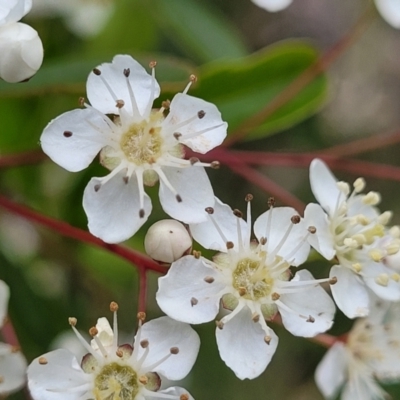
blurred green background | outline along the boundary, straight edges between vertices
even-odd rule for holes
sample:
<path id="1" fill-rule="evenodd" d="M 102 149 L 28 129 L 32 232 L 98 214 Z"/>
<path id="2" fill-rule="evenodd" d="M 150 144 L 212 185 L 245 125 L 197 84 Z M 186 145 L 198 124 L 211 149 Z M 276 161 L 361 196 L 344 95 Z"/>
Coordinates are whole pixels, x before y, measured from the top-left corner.
<path id="1" fill-rule="evenodd" d="M 32 12 L 25 20 L 38 30 L 44 44 L 45 58 L 43 66 L 30 82 L 18 84 L 0 83 L 0 156 L 31 150 L 40 151 L 39 136 L 48 122 L 62 113 L 78 106 L 78 98 L 85 95 L 85 80 L 90 70 L 101 62 L 110 62 L 115 54 L 130 54 L 145 65 L 151 60 L 157 60 L 156 76 L 162 87 L 162 94 L 155 106 L 184 88 L 192 72 L 199 78 L 189 93 L 217 104 L 231 132 L 247 118 L 259 110 L 346 33 L 369 4 L 368 0 L 297 0 L 285 11 L 270 15 L 247 0 L 115 0 L 104 27 L 97 35 L 83 37 L 68 29 L 64 15 L 46 8 Z M 85 332 L 101 316 L 111 317 L 108 304 L 113 300 L 120 304 L 119 318 L 121 330 L 132 333 L 136 326 L 138 282 L 135 267 L 107 252 L 82 244 L 0 210 L 0 276 L 11 288 L 10 315 L 28 361 L 47 351 L 51 343 L 58 334 L 68 329 L 67 317 L 78 317 L 78 327 Z M 314 151 L 368 136 L 398 130 L 400 126 L 400 34 L 377 17 L 366 32 L 332 67 L 260 126 L 244 141 L 235 145 L 235 149 L 297 152 Z M 269 368 L 254 381 L 239 381 L 220 359 L 215 342 L 214 322 L 195 327 L 201 336 L 202 344 L 198 361 L 184 384 L 196 400 L 213 399 L 223 400 L 250 399 L 287 400 L 322 399 L 313 381 L 313 371 L 324 353 L 323 348 L 302 338 L 295 338 L 279 326 L 272 324 L 281 342 Z M 92 176 L 102 176 L 107 173 L 96 161 L 87 170 L 77 173 L 68 173 L 47 159 L 34 165 L 0 169 L 1 193 L 46 214 L 86 230 L 87 221 L 81 205 L 84 187 Z M 254 194 L 253 218 L 263 212 L 269 195 L 222 166 L 218 171 L 208 170 L 217 197 L 235 208 L 244 209 L 244 197 L 249 192 Z M 313 201 L 306 169 L 271 166 L 257 168 L 304 201 Z M 383 180 L 367 178 L 368 188 L 382 192 L 382 208 L 399 212 L 399 184 L 389 179 Z M 156 188 L 152 188 L 153 213 L 144 227 L 126 245 L 143 252 L 143 238 L 148 226 L 165 216 L 159 205 Z M 399 165 L 399 145 L 362 154 L 359 159 Z M 149 272 L 148 319 L 162 315 L 154 299 L 157 288 L 157 275 Z M 326 277 L 329 270 L 328 262 L 316 261 L 307 265 L 316 277 Z M 346 332 L 352 324 L 339 311 L 332 333 L 339 334 Z M 357 177 L 341 171 L 336 173 L 340 179 L 353 181 Z M 400 389 L 395 386 L 387 388 L 395 398 L 400 398 Z M 9 397 L 14 400 L 26 398 L 22 392 Z M 89 14 L 84 23 L 93 23 Z M 400 223 L 400 217 L 395 215 L 395 223 Z"/>

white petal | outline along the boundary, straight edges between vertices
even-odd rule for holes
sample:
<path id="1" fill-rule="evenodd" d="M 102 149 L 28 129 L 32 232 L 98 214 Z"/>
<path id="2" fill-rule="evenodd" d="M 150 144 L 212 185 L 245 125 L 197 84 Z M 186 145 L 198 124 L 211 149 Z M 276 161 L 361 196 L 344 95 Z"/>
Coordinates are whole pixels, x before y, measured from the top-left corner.
<path id="1" fill-rule="evenodd" d="M 318 283 L 316 286 L 308 288 L 303 291 L 290 294 L 282 294 L 279 300 L 295 312 L 291 312 L 277 305 L 282 318 L 282 322 L 286 329 L 296 336 L 311 337 L 328 330 L 332 326 L 335 310 L 335 306 L 331 298 Z M 315 280 L 312 275 L 308 270 L 301 270 L 296 273 L 294 280 L 305 281 Z M 307 318 L 311 316 L 314 322 L 307 322 Z"/>
<path id="2" fill-rule="evenodd" d="M 43 150 L 53 161 L 69 171 L 76 172 L 86 168 L 92 162 L 94 158 L 106 144 L 111 132 L 104 118 L 98 113 L 91 109 L 76 109 L 65 113 L 50 122 L 44 130 L 41 137 L 41 145 Z"/>
<path id="3" fill-rule="evenodd" d="M 265 332 L 259 323 L 253 321 L 250 309 L 245 305 L 237 315 L 224 324 L 223 329 L 216 328 L 216 337 L 219 351 L 222 359 L 233 371 L 239 379 L 253 379 L 260 375 L 266 368 L 275 352 L 278 344 L 278 338 L 272 330 Z M 268 345 L 264 339 L 267 335 L 271 337 L 271 341 Z"/>
<path id="4" fill-rule="evenodd" d="M 126 185 L 123 179 L 126 171 L 122 171 L 101 186 L 101 188 L 96 192 L 95 187 L 102 179 L 93 177 L 84 190 L 83 205 L 88 218 L 88 227 L 91 233 L 108 243 L 116 243 L 124 241 L 134 235 L 138 230 L 146 221 L 151 212 L 152 208 L 150 198 L 144 192 L 144 217 L 139 217 L 140 205 L 140 199 L 138 185 L 136 178 L 133 174 Z"/>
<path id="5" fill-rule="evenodd" d="M 170 112 L 163 124 L 163 128 L 172 133 L 178 132 L 182 135 L 179 141 L 189 147 L 196 152 L 204 154 L 215 147 L 222 143 L 227 133 L 227 123 L 222 121 L 221 114 L 215 105 L 198 98 L 190 96 L 186 94 L 178 93 L 173 99 L 170 106 Z M 206 115 L 202 118 L 197 118 L 190 123 L 180 128 L 175 131 L 173 127 L 197 115 L 200 111 L 204 111 Z M 211 129 L 200 135 L 188 138 L 187 137 L 207 129 Z"/>
<path id="6" fill-rule="evenodd" d="M 207 215 L 207 221 L 197 224 L 190 224 L 190 230 L 193 238 L 205 248 L 226 252 L 226 243 L 219 233 L 212 221 Z M 233 211 L 230 206 L 221 202 L 218 198 L 215 197 L 214 212 L 212 216 L 221 230 L 226 240 L 234 243 L 234 247 L 238 247 L 237 217 L 234 216 Z M 243 219 L 240 219 L 240 227 L 243 240 L 246 238 L 247 224 Z"/>
<path id="7" fill-rule="evenodd" d="M 2 378 L 0 385 L 0 395 L 4 396 L 5 395 L 20 389 L 25 385 L 26 379 L 26 375 L 27 363 L 25 358 L 20 351 L 15 351 L 11 345 L 0 343 L 0 375 Z"/>
<path id="8" fill-rule="evenodd" d="M 360 399 L 365 400 L 383 400 L 388 398 L 385 393 L 380 387 L 374 380 L 371 376 L 364 376 L 357 379 L 351 380 L 346 384 L 342 392 L 341 396 L 341 400 L 356 400 Z"/>
<path id="9" fill-rule="evenodd" d="M 159 289 L 156 295 L 156 299 L 161 309 L 172 318 L 184 322 L 196 324 L 210 321 L 214 319 L 219 309 L 219 302 L 225 285 L 220 281 L 220 277 L 218 272 L 203 262 L 202 258 L 198 259 L 192 256 L 185 256 L 172 264 L 168 272 L 165 276 L 159 278 Z M 214 278 L 213 282 L 209 283 L 204 280 L 205 277 Z M 198 301 L 194 306 L 194 299 Z"/>
<path id="10" fill-rule="evenodd" d="M 332 215 L 337 205 L 341 203 L 345 198 L 344 194 L 339 189 L 337 186 L 337 180 L 328 167 L 324 162 L 318 159 L 314 159 L 310 165 L 310 183 L 312 191 L 315 197 L 320 204 L 329 215 Z"/>
<path id="11" fill-rule="evenodd" d="M 398 0 L 375 0 L 376 7 L 384 19 L 393 27 L 399 29 L 400 27 L 400 4 Z"/>
<path id="12" fill-rule="evenodd" d="M 177 399 L 182 397 L 179 396 L 186 395 L 185 400 L 186 398 L 189 400 L 194 400 L 194 399 L 191 395 L 186 389 L 179 387 L 171 387 L 167 389 L 159 391 L 150 396 L 145 396 L 146 400 L 148 399 L 155 400 L 159 400 L 157 399 L 163 400 L 166 398 L 161 396 L 159 397 L 158 398 L 157 393 L 164 394 L 166 394 L 170 396 L 176 396 L 176 400 Z"/>
<path id="13" fill-rule="evenodd" d="M 149 341 L 149 351 L 142 366 L 143 370 L 170 354 L 170 348 L 177 347 L 180 351 L 176 354 L 172 354 L 169 358 L 154 369 L 151 370 L 160 374 L 171 380 L 179 380 L 184 378 L 192 368 L 197 357 L 200 345 L 200 340 L 198 334 L 187 324 L 177 321 L 165 316 L 145 323 L 141 328 L 140 333 L 140 341 L 145 340 Z M 140 358 L 145 351 L 140 345 L 138 356 Z"/>
<path id="14" fill-rule="evenodd" d="M 32 0 L 3 0 L 0 5 L 0 26 L 14 22 L 18 21 L 25 15 L 29 12 L 32 6 Z"/>
<path id="15" fill-rule="evenodd" d="M 100 319 L 99 317 L 96 326 L 96 328 L 98 332 L 97 337 L 105 348 L 107 349 L 112 347 L 113 343 L 114 332 L 110 325 L 109 321 L 105 317 L 101 317 Z M 97 343 L 96 340 L 92 339 L 90 343 L 91 347 L 95 350 L 98 350 L 99 348 Z"/>
<path id="16" fill-rule="evenodd" d="M 316 233 L 308 235 L 308 241 L 312 247 L 320 253 L 324 257 L 328 260 L 332 259 L 336 253 L 334 246 L 334 239 L 330 231 L 330 225 L 327 214 L 325 213 L 320 205 L 312 203 L 307 205 L 304 214 L 304 219 L 307 226 L 312 226 L 316 228 Z"/>
<path id="17" fill-rule="evenodd" d="M 275 12 L 280 11 L 289 6 L 292 2 L 292 0 L 252 0 L 256 5 L 270 12 Z"/>
<path id="18" fill-rule="evenodd" d="M 65 349 L 61 349 L 42 355 L 47 360 L 47 364 L 39 364 L 39 357 L 32 361 L 28 369 L 28 385 L 30 393 L 34 400 L 79 400 L 86 392 L 90 398 L 88 390 L 89 383 L 92 379 L 91 375 L 83 372 L 78 363 L 74 355 Z M 72 393 L 68 393 L 68 391 L 86 384 L 82 391 Z"/>
<path id="19" fill-rule="evenodd" d="M 203 167 L 192 166 L 187 168 L 181 168 L 163 167 L 162 169 L 171 185 L 183 200 L 179 203 L 176 198 L 176 194 L 169 189 L 161 179 L 159 192 L 160 200 L 162 207 L 167 214 L 176 219 L 186 223 L 196 223 L 205 221 L 206 217 L 205 208 L 214 205 L 214 194 L 208 177 Z"/>
<path id="20" fill-rule="evenodd" d="M 330 274 L 330 278 L 337 277 L 337 283 L 331 286 L 332 295 L 339 309 L 349 318 L 364 317 L 368 315 L 369 311 L 369 298 L 367 289 L 359 276 L 348 268 L 337 265 L 331 268 Z"/>
<path id="21" fill-rule="evenodd" d="M 0 78 L 8 82 L 21 82 L 33 76 L 41 66 L 43 58 L 43 46 L 36 30 L 25 24 L 21 23 L 12 23 L 0 28 L 0 54 L 2 55 L 0 59 Z"/>
<path id="22" fill-rule="evenodd" d="M 327 398 L 335 398 L 340 389 L 343 385 L 347 377 L 347 361 L 345 345 L 341 342 L 336 342 L 327 352 L 317 367 L 315 373 L 315 380 L 318 387 L 326 399 Z"/>
<path id="23" fill-rule="evenodd" d="M 394 272 L 380 263 L 371 261 L 371 262 L 363 264 L 362 272 L 364 276 L 364 280 L 368 287 L 379 297 L 385 300 L 390 301 L 400 301 L 400 283 L 390 278 L 393 273 Z M 377 283 L 381 274 L 388 277 L 387 284 L 383 285 Z"/>
<path id="24" fill-rule="evenodd" d="M 277 254 L 286 260 L 291 262 L 291 265 L 297 266 L 303 263 L 307 258 L 311 247 L 305 239 L 308 233 L 304 220 L 297 224 L 291 223 L 291 218 L 299 213 L 291 207 L 276 207 L 260 215 L 254 223 L 254 233 L 258 240 L 262 237 L 267 237 L 267 243 L 265 247 L 269 253 L 280 246 L 280 249 Z M 287 232 L 291 226 L 291 231 L 281 247 L 281 243 Z"/>
<path id="25" fill-rule="evenodd" d="M 8 306 L 8 302 L 10 294 L 9 288 L 6 284 L 6 283 L 1 280 L 0 281 L 0 328 L 2 327 L 4 322 L 7 315 Z"/>
<path id="26" fill-rule="evenodd" d="M 113 58 L 112 63 L 104 63 L 97 67 L 101 72 L 101 77 L 91 72 L 87 81 L 87 95 L 91 105 L 106 114 L 112 113 L 119 114 L 119 110 L 116 106 L 116 99 L 125 101 L 124 109 L 135 117 L 139 117 L 132 111 L 132 103 L 124 72 L 125 68 L 130 70 L 129 80 L 140 114 L 143 115 L 147 105 L 160 95 L 160 88 L 157 82 L 146 71 L 138 62 L 128 55 L 118 55 Z M 111 88 L 116 98 L 112 95 L 102 80 L 103 78 Z M 155 86 L 155 92 L 151 97 L 151 87 L 153 82 Z"/>
<path id="27" fill-rule="evenodd" d="M 371 220 L 376 219 L 380 214 L 380 213 L 376 207 L 364 203 L 363 200 L 364 195 L 356 195 L 347 202 L 348 207 L 347 212 L 347 216 L 351 217 L 354 216 L 361 214 L 365 216 Z"/>

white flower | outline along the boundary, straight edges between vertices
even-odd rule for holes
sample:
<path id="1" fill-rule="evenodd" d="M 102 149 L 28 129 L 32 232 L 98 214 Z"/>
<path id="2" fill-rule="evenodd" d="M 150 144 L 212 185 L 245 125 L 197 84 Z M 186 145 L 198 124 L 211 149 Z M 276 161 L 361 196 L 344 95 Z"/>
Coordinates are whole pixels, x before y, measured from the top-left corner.
<path id="1" fill-rule="evenodd" d="M 387 398 L 387 394 L 383 391 L 376 381 L 387 382 L 400 381 L 400 360 L 399 339 L 400 335 L 399 304 L 391 306 L 387 312 L 378 311 L 379 316 L 374 315 L 376 310 L 371 309 L 371 317 L 357 320 L 344 342 L 338 341 L 330 348 L 317 368 L 315 376 L 316 383 L 326 399 L 335 399 L 342 386 L 341 400 L 383 400 Z"/>
<path id="2" fill-rule="evenodd" d="M 388 23 L 395 28 L 400 29 L 400 0 L 375 0 L 376 7 L 381 15 L 385 20 Z"/>
<path id="3" fill-rule="evenodd" d="M 275 12 L 280 11 L 289 6 L 292 2 L 292 0 L 252 0 L 256 5 L 270 12 Z"/>
<path id="4" fill-rule="evenodd" d="M 267 326 L 266 321 L 273 319 L 277 312 L 281 314 L 283 324 L 293 335 L 311 337 L 330 328 L 335 310 L 334 303 L 307 270 L 298 271 L 292 280 L 290 266 L 298 266 L 306 260 L 310 249 L 306 239 L 310 232 L 305 225 L 294 209 L 288 207 L 272 208 L 264 213 L 255 221 L 254 231 L 259 243 L 250 241 L 251 233 L 250 196 L 248 200 L 247 224 L 238 210 L 233 211 L 216 199 L 215 208 L 208 208 L 209 221 L 190 226 L 193 238 L 205 247 L 222 251 L 210 261 L 195 253 L 195 256 L 186 256 L 173 263 L 166 276 L 159 278 L 159 288 L 156 298 L 161 309 L 172 318 L 185 322 L 197 324 L 213 320 L 217 315 L 221 297 L 224 307 L 233 311 L 217 322 L 216 337 L 221 357 L 240 379 L 254 378 L 261 374 L 269 363 L 277 347 L 278 339 L 274 332 Z"/>
<path id="5" fill-rule="evenodd" d="M 19 82 L 27 79 L 33 76 L 41 66 L 43 58 L 43 46 L 36 30 L 25 24 L 17 22 L 30 11 L 32 4 L 32 0 L 0 0 L 0 78 L 8 82 Z"/>
<path id="6" fill-rule="evenodd" d="M 168 265 L 190 252 L 192 245 L 192 239 L 187 229 L 184 225 L 177 221 L 169 219 L 170 220 L 160 220 L 151 226 L 145 236 L 144 245 L 146 253 L 152 258 L 157 261 Z"/>
<path id="7" fill-rule="evenodd" d="M 97 35 L 104 27 L 113 13 L 115 6 L 114 0 L 35 0 L 33 6 L 32 12 L 33 16 L 47 16 L 58 15 L 63 16 L 69 29 L 78 35 L 84 37 L 91 37 Z"/>
<path id="8" fill-rule="evenodd" d="M 368 316 L 370 300 L 370 290 L 383 299 L 391 301 L 400 301 L 400 276 L 385 265 L 385 255 L 398 253 L 399 247 L 398 238 L 385 228 L 392 214 L 388 212 L 380 213 L 375 206 L 380 200 L 380 195 L 375 192 L 360 194 L 365 186 L 364 179 L 358 178 L 354 183 L 354 189 L 350 194 L 350 186 L 344 182 L 338 182 L 324 162 L 315 158 L 310 165 L 310 181 L 312 190 L 320 205 L 311 203 L 305 209 L 305 219 L 308 224 L 316 227 L 317 233 L 309 238 L 310 244 L 322 255 L 329 260 L 334 259 L 339 264 L 332 267 L 330 274 L 338 279 L 337 285 L 332 286 L 332 293 L 337 305 L 349 318 Z"/>
<path id="9" fill-rule="evenodd" d="M 134 59 L 126 55 L 118 55 L 109 63 L 102 64 L 89 75 L 87 83 L 87 94 L 92 106 L 85 104 L 86 109 L 78 109 L 65 113 L 54 120 L 46 127 L 41 137 L 42 148 L 54 161 L 69 171 L 79 171 L 87 167 L 100 151 L 101 163 L 112 172 L 104 178 L 92 178 L 84 192 L 83 205 L 89 220 L 89 229 L 91 233 L 110 243 L 123 241 L 133 235 L 147 219 L 152 209 L 150 198 L 144 193 L 144 185 L 153 185 L 160 179 L 159 197 L 164 211 L 174 218 L 187 223 L 205 221 L 204 208 L 214 201 L 212 188 L 203 166 L 217 166 L 217 163 L 206 164 L 193 157 L 189 160 L 184 159 L 184 145 L 199 153 L 205 153 L 221 143 L 226 136 L 227 124 L 223 122 L 215 105 L 186 94 L 190 84 L 169 103 L 158 110 L 152 110 L 153 100 L 159 96 L 160 88 L 154 76 L 155 63 L 151 63 L 153 75 L 149 75 Z M 169 106 L 169 114 L 165 117 L 164 112 Z M 107 114 L 115 114 L 112 119 Z"/>
<path id="10" fill-rule="evenodd" d="M 20 389 L 25 385 L 27 363 L 25 358 L 20 351 L 13 346 L 4 343 L 0 343 L 0 396 L 2 397 Z M 6 319 L 9 295 L 9 288 L 4 282 L 0 280 L 0 329 L 2 326 Z"/>
<path id="11" fill-rule="evenodd" d="M 70 318 L 71 325 L 89 353 L 83 358 L 80 366 L 73 353 L 63 349 L 55 350 L 35 359 L 28 368 L 28 386 L 33 400 L 80 400 L 92 398 L 99 400 L 117 399 L 124 400 L 159 400 L 163 399 L 178 400 L 194 400 L 184 388 L 174 387 L 159 391 L 163 377 L 172 380 L 181 380 L 188 374 L 196 359 L 200 343 L 199 337 L 190 326 L 165 317 L 150 321 L 140 326 L 135 337 L 133 346 L 126 344 L 118 346 L 117 318 L 116 313 L 118 306 L 111 302 L 111 308 L 114 313 L 114 329 L 111 328 L 106 318 L 100 318 L 95 328 L 89 330 L 93 338 L 90 345 L 82 338 L 74 326 L 76 322 L 75 318 Z"/>

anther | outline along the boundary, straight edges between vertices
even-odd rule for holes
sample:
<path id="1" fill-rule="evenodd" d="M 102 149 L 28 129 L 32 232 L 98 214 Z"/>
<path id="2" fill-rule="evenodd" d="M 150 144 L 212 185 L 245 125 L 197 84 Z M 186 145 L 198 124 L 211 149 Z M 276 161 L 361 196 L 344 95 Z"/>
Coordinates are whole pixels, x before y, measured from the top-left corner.
<path id="1" fill-rule="evenodd" d="M 79 97 L 78 102 L 79 106 L 83 107 L 85 102 L 85 98 L 83 97 Z"/>
<path id="2" fill-rule="evenodd" d="M 239 210 L 238 209 L 234 209 L 233 212 L 233 213 L 236 217 L 241 218 L 243 217 L 243 213 Z"/>
<path id="3" fill-rule="evenodd" d="M 189 395 L 185 393 L 185 394 L 180 395 L 180 396 L 179 400 L 189 400 Z"/>
<path id="4" fill-rule="evenodd" d="M 271 208 L 275 206 L 275 199 L 274 197 L 270 197 L 267 202 L 268 207 Z"/>
<path id="5" fill-rule="evenodd" d="M 205 211 L 209 214 L 210 214 L 210 215 L 214 213 L 214 209 L 212 207 L 208 207 L 204 209 L 206 210 Z"/>
<path id="6" fill-rule="evenodd" d="M 89 330 L 89 332 L 90 336 L 94 337 L 95 336 L 98 334 L 98 329 L 95 327 L 91 327 Z"/>
<path id="7" fill-rule="evenodd" d="M 70 131 L 64 131 L 63 133 L 64 137 L 68 138 L 72 136 L 74 134 Z"/>
<path id="8" fill-rule="evenodd" d="M 228 250 L 233 248 L 234 247 L 234 243 L 230 241 L 227 241 L 226 243 L 226 247 Z"/>
<path id="9" fill-rule="evenodd" d="M 72 317 L 68 318 L 68 321 L 69 325 L 75 327 L 77 323 L 77 319 L 75 317 Z"/>
<path id="10" fill-rule="evenodd" d="M 315 226 L 309 226 L 308 228 L 308 232 L 312 234 L 315 234 L 317 230 Z"/>
<path id="11" fill-rule="evenodd" d="M 264 338 L 265 343 L 269 345 L 272 339 L 271 336 L 266 335 Z"/>
<path id="12" fill-rule="evenodd" d="M 315 318 L 310 315 L 309 314 L 308 320 L 307 318 L 306 322 L 314 323 L 315 322 Z"/>
<path id="13" fill-rule="evenodd" d="M 128 68 L 127 68 L 123 70 L 123 73 L 125 77 L 129 77 L 130 73 L 130 69 Z"/>
<path id="14" fill-rule="evenodd" d="M 224 325 L 225 324 L 221 321 L 215 321 L 216 323 L 217 328 L 221 330 L 223 329 Z"/>
<path id="15" fill-rule="evenodd" d="M 145 339 L 140 342 L 140 346 L 145 349 L 146 348 L 149 346 L 149 341 L 146 339 Z"/>
<path id="16" fill-rule="evenodd" d="M 144 375 L 142 376 L 140 376 L 139 379 L 138 379 L 141 384 L 146 385 L 147 385 L 148 381 L 148 378 Z"/>
<path id="17" fill-rule="evenodd" d="M 210 167 L 213 169 L 219 169 L 221 164 L 220 163 L 219 161 L 213 161 L 210 163 Z"/>
<path id="18" fill-rule="evenodd" d="M 100 190 L 101 186 L 101 184 L 96 184 L 94 187 L 94 191 L 97 192 Z"/>
<path id="19" fill-rule="evenodd" d="M 251 194 L 247 194 L 245 197 L 245 201 L 248 202 L 252 201 L 253 199 L 253 195 Z"/>
<path id="20" fill-rule="evenodd" d="M 174 133 L 173 134 L 174 138 L 177 140 L 179 140 L 182 135 L 181 133 L 176 132 Z"/>
<path id="21" fill-rule="evenodd" d="M 238 290 L 239 295 L 242 297 L 246 295 L 247 293 L 247 292 L 246 288 L 242 287 L 239 287 Z"/>
<path id="22" fill-rule="evenodd" d="M 115 312 L 118 311 L 119 306 L 118 305 L 116 302 L 111 302 L 110 305 L 110 310 L 111 312 Z"/>
<path id="23" fill-rule="evenodd" d="M 120 99 L 116 101 L 116 105 L 115 106 L 120 109 L 123 107 L 124 107 L 125 103 L 124 100 Z"/>
<path id="24" fill-rule="evenodd" d="M 193 74 L 191 74 L 189 78 L 190 81 L 194 83 L 197 82 L 197 76 Z"/>
<path id="25" fill-rule="evenodd" d="M 94 74 L 98 76 L 102 75 L 101 74 L 101 72 L 98 68 L 94 68 L 93 71 Z"/>
<path id="26" fill-rule="evenodd" d="M 198 259 L 201 257 L 201 252 L 199 251 L 193 250 L 193 253 L 192 253 L 195 258 Z"/>
<path id="27" fill-rule="evenodd" d="M 117 349 L 119 350 L 116 350 L 116 355 L 120 358 L 122 358 L 124 353 L 123 352 L 121 349 Z"/>
<path id="28" fill-rule="evenodd" d="M 171 104 L 170 100 L 166 100 L 162 102 L 162 108 L 167 109 L 171 108 L 170 107 L 170 103 Z"/>
<path id="29" fill-rule="evenodd" d="M 300 223 L 301 219 L 299 215 L 295 215 L 291 217 L 291 221 L 293 224 L 297 224 Z"/>
<path id="30" fill-rule="evenodd" d="M 192 297 L 190 301 L 192 307 L 198 304 L 198 300 L 196 298 Z"/>
<path id="31" fill-rule="evenodd" d="M 260 314 L 256 313 L 255 312 L 252 316 L 252 321 L 256 323 L 259 322 L 260 318 Z"/>
<path id="32" fill-rule="evenodd" d="M 356 193 L 359 193 L 364 190 L 366 184 L 364 179 L 360 177 L 354 181 L 353 186 L 355 190 Z"/>
<path id="33" fill-rule="evenodd" d="M 342 181 L 338 181 L 340 182 L 337 182 L 337 186 L 340 191 L 346 196 L 348 196 L 350 192 L 350 185 L 346 182 Z"/>
<path id="34" fill-rule="evenodd" d="M 274 302 L 275 301 L 279 300 L 280 296 L 278 293 L 275 292 L 271 294 L 271 298 Z"/>
<path id="35" fill-rule="evenodd" d="M 171 347 L 170 349 L 170 353 L 174 355 L 178 354 L 179 352 L 179 348 L 177 347 Z"/>
<path id="36" fill-rule="evenodd" d="M 122 178 L 125 184 L 128 184 L 129 180 L 129 177 L 127 176 L 125 176 Z"/>
<path id="37" fill-rule="evenodd" d="M 197 114 L 199 119 L 203 119 L 206 114 L 204 110 L 200 110 Z"/>
<path id="38" fill-rule="evenodd" d="M 215 280 L 214 278 L 210 276 L 206 276 L 204 279 L 205 282 L 210 284 L 214 282 Z"/>
<path id="39" fill-rule="evenodd" d="M 139 216 L 140 218 L 144 218 L 145 214 L 145 210 L 144 209 L 140 209 L 139 212 Z"/>
<path id="40" fill-rule="evenodd" d="M 333 277 L 329 279 L 328 283 L 331 285 L 333 285 L 337 283 L 337 277 Z"/>
<path id="41" fill-rule="evenodd" d="M 265 245 L 267 242 L 267 238 L 263 237 L 260 238 L 260 243 L 261 245 Z"/>
<path id="42" fill-rule="evenodd" d="M 146 313 L 144 312 L 138 312 L 137 315 L 137 319 L 142 322 L 144 322 L 146 318 Z"/>
<path id="43" fill-rule="evenodd" d="M 191 165 L 193 165 L 200 161 L 199 158 L 195 157 L 191 157 L 189 160 Z"/>
<path id="44" fill-rule="evenodd" d="M 182 199 L 180 195 L 178 194 L 174 197 L 176 197 L 177 202 L 182 202 Z"/>
<path id="45" fill-rule="evenodd" d="M 156 67 L 157 63 L 157 61 L 152 61 L 149 63 L 149 67 L 152 69 Z"/>
<path id="46" fill-rule="evenodd" d="M 48 360 L 44 357 L 39 357 L 38 361 L 40 365 L 44 365 L 48 364 Z"/>

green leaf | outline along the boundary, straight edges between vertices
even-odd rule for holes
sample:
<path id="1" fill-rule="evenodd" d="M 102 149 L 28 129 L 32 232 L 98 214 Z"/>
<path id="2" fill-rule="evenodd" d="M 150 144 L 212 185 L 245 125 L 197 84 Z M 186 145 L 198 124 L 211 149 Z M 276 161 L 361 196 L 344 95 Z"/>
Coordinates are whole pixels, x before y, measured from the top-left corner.
<path id="1" fill-rule="evenodd" d="M 194 58 L 201 62 L 207 62 L 223 58 L 235 58 L 245 56 L 247 51 L 239 33 L 223 14 L 216 9 L 209 7 L 204 1 L 188 0 L 153 0 L 152 5 L 153 14 L 163 32 L 170 40 L 190 57 Z"/>
<path id="2" fill-rule="evenodd" d="M 198 83 L 190 90 L 190 94 L 199 97 L 216 104 L 221 112 L 223 117 L 229 124 L 230 133 L 247 119 L 264 108 L 271 101 L 306 69 L 312 65 L 319 57 L 318 51 L 310 45 L 301 41 L 285 41 L 266 48 L 259 52 L 236 61 L 217 62 L 200 67 Z M 258 128 L 245 138 L 251 140 L 262 138 L 278 132 L 300 122 L 314 113 L 319 109 L 326 97 L 327 91 L 327 79 L 325 75 L 321 75 L 297 94 L 286 104 L 275 112 Z"/>

